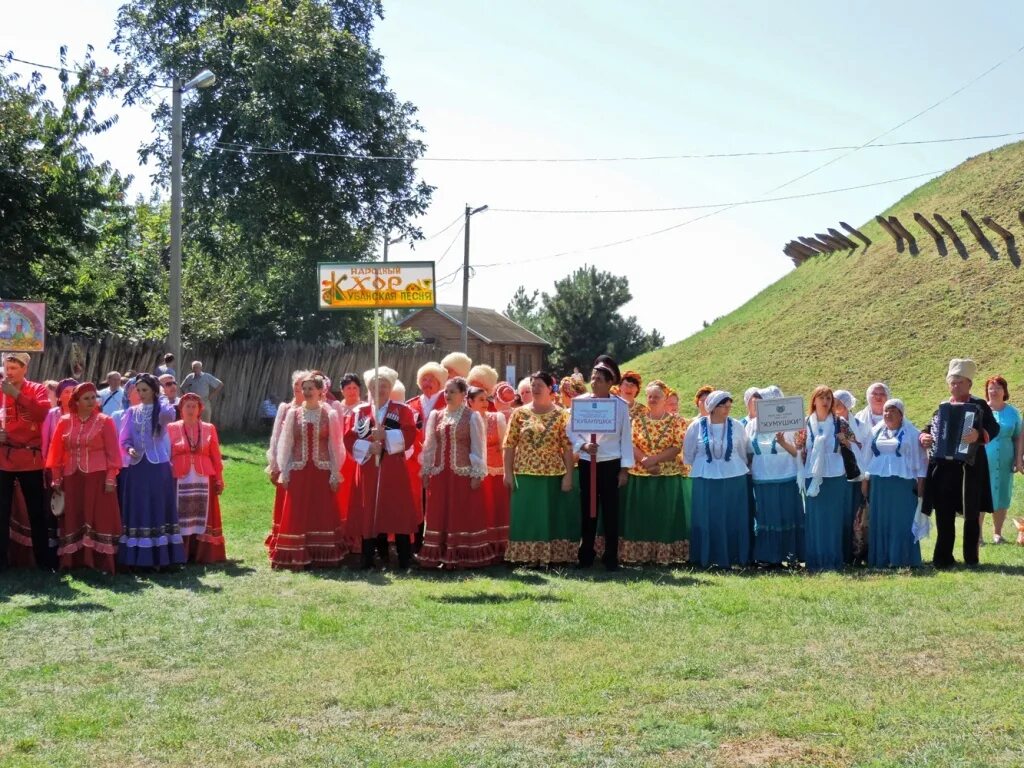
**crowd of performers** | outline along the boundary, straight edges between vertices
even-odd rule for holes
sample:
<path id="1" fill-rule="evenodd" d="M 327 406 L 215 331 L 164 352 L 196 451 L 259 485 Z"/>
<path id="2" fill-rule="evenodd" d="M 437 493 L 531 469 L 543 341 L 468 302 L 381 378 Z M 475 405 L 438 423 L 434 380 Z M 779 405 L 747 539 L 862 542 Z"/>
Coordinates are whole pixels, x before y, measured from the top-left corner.
<path id="1" fill-rule="evenodd" d="M 784 397 L 777 385 L 745 391 L 743 418 L 733 418 L 731 393 L 702 386 L 693 399 L 699 415 L 689 421 L 679 413 L 679 395 L 660 380 L 645 384 L 637 372 L 622 372 L 609 356 L 596 359 L 587 383 L 579 372 L 556 383 L 551 374 L 539 370 L 513 388 L 492 369 L 455 352 L 440 362 L 423 365 L 416 375 L 421 394 L 405 402 L 395 371 L 385 367 L 343 377 L 337 400 L 320 372 L 298 371 L 293 375 L 294 400 L 280 405 L 267 452 L 269 476 L 276 487 L 272 529 L 265 543 L 274 568 L 337 567 L 351 552 L 367 570 L 389 560 L 392 543 L 399 568 L 458 569 L 483 567 L 501 562 L 539 566 L 573 564 L 586 569 L 600 558 L 608 571 L 627 563 L 731 568 L 752 565 L 837 570 L 860 561 L 874 567 L 920 567 L 920 543 L 936 514 L 935 567 L 952 566 L 956 515 L 964 514 L 963 561 L 977 564 L 981 514 L 1009 507 L 1009 474 L 1021 468 L 1020 421 L 1006 429 L 1013 413 L 1005 381 L 996 376 L 987 383 L 988 401 L 969 395 L 977 370 L 972 360 L 952 360 L 947 375 L 951 404 L 973 403 L 980 417 L 963 442 L 986 446 L 970 464 L 929 455 L 939 428 L 936 418 L 922 433 L 907 418 L 904 405 L 883 382 L 870 385 L 862 411 L 851 392 L 821 386 L 812 391 L 804 429 L 767 435 L 757 431 L 757 401 Z M 572 432 L 570 409 L 574 398 L 607 398 L 616 404 L 616 430 L 595 436 Z M 597 514 L 591 512 L 592 474 Z"/>
<path id="2" fill-rule="evenodd" d="M 48 386 L 27 379 L 30 357 L 23 353 L 4 353 L 0 395 L 0 571 L 9 566 L 38 567 L 45 570 L 87 568 L 110 573 L 138 568 L 158 570 L 188 562 L 215 563 L 226 559 L 218 497 L 224 487 L 220 447 L 215 427 L 202 419 L 204 404 L 200 396 L 190 393 L 170 401 L 154 375 L 138 373 L 120 390 L 118 408 L 100 402 L 95 384 L 67 379 Z"/>
<path id="3" fill-rule="evenodd" d="M 599 557 L 608 571 L 624 563 L 730 568 L 752 565 L 837 570 L 859 561 L 873 567 L 920 567 L 920 544 L 933 511 L 937 533 L 932 564 L 939 568 L 954 565 L 955 518 L 963 514 L 963 562 L 978 563 L 981 515 L 992 511 L 999 542 L 1016 471 L 1024 471 L 1022 425 L 1002 376 L 986 381 L 986 400 L 970 394 L 978 367 L 969 359 L 951 360 L 946 377 L 950 397 L 921 432 L 883 382 L 870 385 L 862 411 L 851 392 L 819 386 L 811 393 L 803 429 L 766 435 L 757 429 L 757 402 L 784 397 L 777 385 L 746 390 L 742 418 L 733 418 L 733 395 L 706 385 L 694 395 L 695 418 L 681 416 L 679 395 L 662 381 L 648 381 L 601 355 L 586 380 L 579 371 L 559 381 L 538 370 L 515 387 L 499 380 L 496 370 L 456 352 L 417 371 L 420 394 L 407 401 L 396 371 L 383 367 L 342 377 L 335 397 L 328 379 L 319 371 L 295 371 L 292 399 L 279 406 L 270 437 L 267 472 L 276 492 L 267 549 L 273 568 L 338 567 L 349 555 L 367 570 L 396 556 L 399 568 L 467 569 L 502 563 L 591 567 Z M 48 388 L 27 378 L 29 355 L 6 353 L 0 393 L 0 569 L 13 565 L 114 571 L 223 561 L 226 555 L 218 499 L 225 486 L 217 430 L 203 419 L 203 400 L 193 393 L 170 401 L 153 375 L 139 374 L 123 388 L 121 407 L 107 415 L 93 384 L 66 380 Z M 932 449 L 944 429 L 938 413 L 968 403 L 978 417 L 961 437 L 975 451 L 970 462 L 941 457 Z M 597 435 L 573 432 L 569 411 L 576 398 L 614 402 L 615 430 Z"/>

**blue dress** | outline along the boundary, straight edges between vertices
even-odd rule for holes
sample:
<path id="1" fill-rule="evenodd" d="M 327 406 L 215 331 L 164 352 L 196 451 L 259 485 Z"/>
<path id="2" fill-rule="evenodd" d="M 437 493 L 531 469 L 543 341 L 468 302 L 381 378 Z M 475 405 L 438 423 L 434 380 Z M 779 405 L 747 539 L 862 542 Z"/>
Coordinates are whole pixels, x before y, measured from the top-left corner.
<path id="1" fill-rule="evenodd" d="M 1000 427 L 998 436 L 986 446 L 994 510 L 1008 509 L 1011 505 L 1013 477 L 1013 465 L 1016 441 L 1021 431 L 1022 421 L 1019 413 L 1011 404 L 1005 404 L 1002 410 L 993 412 Z"/>

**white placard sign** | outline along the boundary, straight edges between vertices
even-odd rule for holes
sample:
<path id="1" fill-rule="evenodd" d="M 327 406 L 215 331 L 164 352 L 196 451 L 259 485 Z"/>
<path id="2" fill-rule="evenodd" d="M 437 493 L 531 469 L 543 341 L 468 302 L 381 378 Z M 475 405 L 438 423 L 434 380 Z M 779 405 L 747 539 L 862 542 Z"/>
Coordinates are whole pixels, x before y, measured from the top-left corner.
<path id="1" fill-rule="evenodd" d="M 780 432 L 796 431 L 804 428 L 805 422 L 804 397 L 789 397 L 774 399 L 757 399 L 757 433 L 762 434 L 774 434 Z"/>
<path id="2" fill-rule="evenodd" d="M 618 402 L 616 398 L 584 398 L 578 397 L 573 399 L 571 409 L 571 430 L 576 433 L 587 434 L 604 434 L 616 432 Z"/>

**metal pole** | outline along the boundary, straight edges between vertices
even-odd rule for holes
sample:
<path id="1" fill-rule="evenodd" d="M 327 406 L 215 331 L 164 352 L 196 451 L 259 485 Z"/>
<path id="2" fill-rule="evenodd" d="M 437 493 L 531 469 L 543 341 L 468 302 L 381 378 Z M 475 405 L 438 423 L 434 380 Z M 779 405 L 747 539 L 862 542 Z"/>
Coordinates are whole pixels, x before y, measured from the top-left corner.
<path id="1" fill-rule="evenodd" d="M 464 245 L 463 286 L 462 321 L 460 336 L 461 350 L 464 354 L 468 354 L 468 311 L 470 270 L 470 224 L 472 212 L 468 203 L 465 208 Z"/>
<path id="2" fill-rule="evenodd" d="M 172 145 L 171 168 L 170 268 L 169 277 L 169 332 L 168 343 L 171 353 L 175 355 L 176 364 L 181 366 L 182 308 L 181 286 L 182 274 L 182 249 L 181 245 L 182 227 L 182 78 L 174 77 L 172 88 Z"/>

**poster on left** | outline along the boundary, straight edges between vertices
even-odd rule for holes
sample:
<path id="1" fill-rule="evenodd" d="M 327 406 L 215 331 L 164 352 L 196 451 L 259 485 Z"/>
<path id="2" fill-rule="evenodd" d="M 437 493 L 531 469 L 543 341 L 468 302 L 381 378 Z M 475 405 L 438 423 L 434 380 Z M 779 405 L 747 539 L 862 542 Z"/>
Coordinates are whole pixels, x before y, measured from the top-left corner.
<path id="1" fill-rule="evenodd" d="M 46 326 L 46 303 L 40 302 L 0 301 L 0 351 L 9 352 L 41 352 L 45 349 Z"/>

